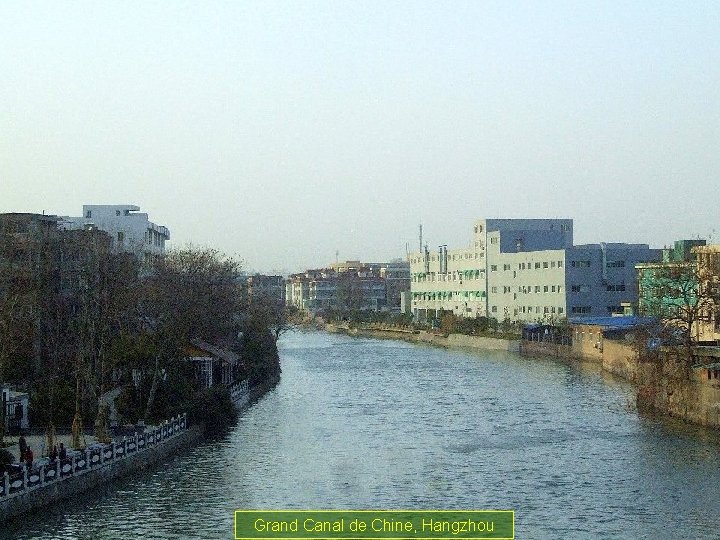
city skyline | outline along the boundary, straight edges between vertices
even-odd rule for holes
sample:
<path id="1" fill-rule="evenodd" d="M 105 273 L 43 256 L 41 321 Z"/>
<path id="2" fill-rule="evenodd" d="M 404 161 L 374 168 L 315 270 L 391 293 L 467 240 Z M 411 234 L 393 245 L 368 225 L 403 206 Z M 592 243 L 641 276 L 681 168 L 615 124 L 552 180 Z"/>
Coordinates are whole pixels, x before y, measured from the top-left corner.
<path id="1" fill-rule="evenodd" d="M 0 38 L 0 58 L 7 72 L 1 80 L 0 211 L 79 215 L 83 204 L 134 204 L 172 232 L 171 248 L 191 243 L 211 246 L 243 259 L 247 270 L 290 273 L 340 260 L 387 260 L 417 249 L 419 223 L 431 250 L 442 244 L 461 248 L 471 241 L 467 223 L 479 218 L 573 218 L 576 243 L 625 242 L 661 247 L 681 238 L 714 238 L 718 213 L 712 204 L 720 171 L 720 42 L 720 6 L 708 3 L 683 6 L 666 3 L 590 6 L 567 4 L 444 3 L 437 5 L 362 3 L 155 4 L 5 3 L 0 10 L 7 27 Z"/>

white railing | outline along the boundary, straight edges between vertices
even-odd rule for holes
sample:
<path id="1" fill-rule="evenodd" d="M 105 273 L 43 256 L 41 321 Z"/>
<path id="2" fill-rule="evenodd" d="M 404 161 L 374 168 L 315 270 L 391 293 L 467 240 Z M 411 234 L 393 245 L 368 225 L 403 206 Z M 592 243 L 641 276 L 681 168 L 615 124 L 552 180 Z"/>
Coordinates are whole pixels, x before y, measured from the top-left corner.
<path id="1" fill-rule="evenodd" d="M 247 379 L 236 382 L 229 387 L 230 396 L 232 401 L 237 405 L 242 405 L 246 404 L 249 399 L 250 394 L 248 380 Z"/>
<path id="2" fill-rule="evenodd" d="M 45 486 L 90 472 L 112 462 L 118 461 L 157 446 L 188 429 L 187 414 L 183 414 L 165 421 L 161 425 L 142 433 L 105 444 L 95 442 L 82 451 L 73 451 L 68 457 L 40 464 L 29 469 L 23 464 L 18 472 L 11 473 L 5 472 L 0 481 L 0 500 L 18 496 L 33 490 L 41 489 Z"/>

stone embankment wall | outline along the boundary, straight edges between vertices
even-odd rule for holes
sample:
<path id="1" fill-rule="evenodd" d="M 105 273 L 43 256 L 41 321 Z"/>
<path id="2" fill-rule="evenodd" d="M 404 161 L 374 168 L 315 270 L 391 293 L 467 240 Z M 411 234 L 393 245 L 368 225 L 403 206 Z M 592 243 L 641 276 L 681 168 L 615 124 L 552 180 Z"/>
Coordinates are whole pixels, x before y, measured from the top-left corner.
<path id="1" fill-rule="evenodd" d="M 396 339 L 417 343 L 424 343 L 447 348 L 460 348 L 486 350 L 499 350 L 515 352 L 519 352 L 520 341 L 499 338 L 480 336 L 470 336 L 462 334 L 451 334 L 447 336 L 425 331 L 415 331 L 405 328 L 380 325 L 369 325 L 358 328 L 352 328 L 347 325 L 340 325 L 327 323 L 324 327 L 326 331 L 364 337 Z"/>
<path id="2" fill-rule="evenodd" d="M 185 414 L 170 421 L 158 428 L 125 440 L 92 447 L 81 453 L 76 453 L 71 457 L 46 464 L 30 472 L 24 470 L 18 474 L 0 476 L 0 522 L 15 516 L 50 504 L 104 484 L 113 479 L 148 467 L 186 447 L 196 443 L 202 436 L 201 426 L 189 426 Z"/>
<path id="3" fill-rule="evenodd" d="M 630 342 L 603 338 L 596 335 L 586 335 L 584 339 L 574 340 L 572 346 L 545 342 L 521 341 L 521 354 L 531 356 L 536 355 L 563 358 L 574 358 L 601 363 L 604 370 L 633 382 L 637 387 L 637 403 L 639 408 L 656 411 L 688 422 L 711 427 L 720 427 L 720 369 L 716 370 L 690 367 L 692 363 L 680 353 L 671 349 L 660 351 L 658 358 L 653 361 L 640 361 L 636 347 Z"/>
<path id="4" fill-rule="evenodd" d="M 527 356 L 551 356 L 559 358 L 572 358 L 586 360 L 601 363 L 604 370 L 632 381 L 636 381 L 638 369 L 637 353 L 631 343 L 605 339 L 601 341 L 594 341 L 598 346 L 588 347 L 586 343 L 574 341 L 572 345 L 564 345 L 552 342 L 539 342 L 522 340 L 520 346 L 520 354 Z"/>
<path id="5" fill-rule="evenodd" d="M 706 426 L 720 427 L 720 380 L 714 370 L 691 368 L 687 360 L 677 354 L 665 353 L 662 357 L 662 361 L 642 362 L 639 367 L 638 408 L 654 410 L 694 423 Z"/>
<path id="6" fill-rule="evenodd" d="M 525 356 L 551 356 L 559 358 L 574 358 L 572 348 L 568 346 L 554 343 L 552 342 L 539 342 L 522 340 L 520 343 L 520 353 Z"/>

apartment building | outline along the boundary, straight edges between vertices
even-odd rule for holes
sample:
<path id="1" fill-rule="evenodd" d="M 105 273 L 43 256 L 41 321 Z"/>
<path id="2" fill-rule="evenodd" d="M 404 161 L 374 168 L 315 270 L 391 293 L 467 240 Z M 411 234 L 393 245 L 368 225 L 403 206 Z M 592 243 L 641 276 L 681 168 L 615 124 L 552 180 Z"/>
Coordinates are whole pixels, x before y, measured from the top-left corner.
<path id="1" fill-rule="evenodd" d="M 485 316 L 516 321 L 555 320 L 570 316 L 608 315 L 622 312 L 621 304 L 637 299 L 634 264 L 642 261 L 657 260 L 661 254 L 660 250 L 653 250 L 644 244 L 605 243 L 573 246 L 573 224 L 571 219 L 490 219 L 475 221 L 471 245 L 465 249 L 449 250 L 443 245 L 435 252 L 418 252 L 408 255 L 411 266 L 411 310 L 417 319 L 433 318 L 446 311 L 465 317 Z"/>
<path id="2" fill-rule="evenodd" d="M 147 213 L 140 213 L 140 207 L 133 205 L 84 205 L 82 217 L 63 216 L 61 226 L 67 229 L 83 229 L 89 227 L 94 227 L 110 234 L 114 251 L 134 253 L 142 263 L 148 264 L 165 253 L 165 244 L 170 238 L 170 233 L 167 227 L 151 222 Z"/>
<path id="3" fill-rule="evenodd" d="M 328 268 L 312 270 L 290 276 L 286 281 L 286 304 L 311 312 L 326 309 L 354 309 L 378 311 L 400 309 L 400 294 L 410 288 L 409 263 L 402 261 L 392 261 L 388 263 L 363 263 L 359 261 L 346 261 L 332 264 Z"/>
<path id="4" fill-rule="evenodd" d="M 259 298 L 272 300 L 274 302 L 281 305 L 285 304 L 285 292 L 286 294 L 285 279 L 281 275 L 265 275 L 258 273 L 244 277 L 247 294 L 250 299 L 255 299 Z"/>

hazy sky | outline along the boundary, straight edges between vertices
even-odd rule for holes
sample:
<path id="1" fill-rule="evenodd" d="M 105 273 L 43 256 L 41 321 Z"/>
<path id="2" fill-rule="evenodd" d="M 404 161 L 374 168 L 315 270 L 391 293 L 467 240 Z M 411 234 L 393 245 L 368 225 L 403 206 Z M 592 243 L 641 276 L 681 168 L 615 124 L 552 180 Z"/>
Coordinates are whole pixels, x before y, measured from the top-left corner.
<path id="1" fill-rule="evenodd" d="M 170 227 L 173 245 L 209 245 L 245 259 L 247 269 L 295 271 L 341 259 L 378 260 L 404 256 L 406 243 L 417 250 L 417 225 L 422 221 L 429 246 L 463 247 L 469 242 L 473 219 L 484 217 L 573 217 L 576 243 L 607 241 L 645 242 L 657 247 L 680 238 L 712 235 L 720 243 L 720 3 L 692 2 L 342 2 L 211 2 L 93 2 L 1 2 L 0 7 L 0 212 L 24 211 L 79 215 L 83 204 L 138 204 L 156 222 Z"/>

